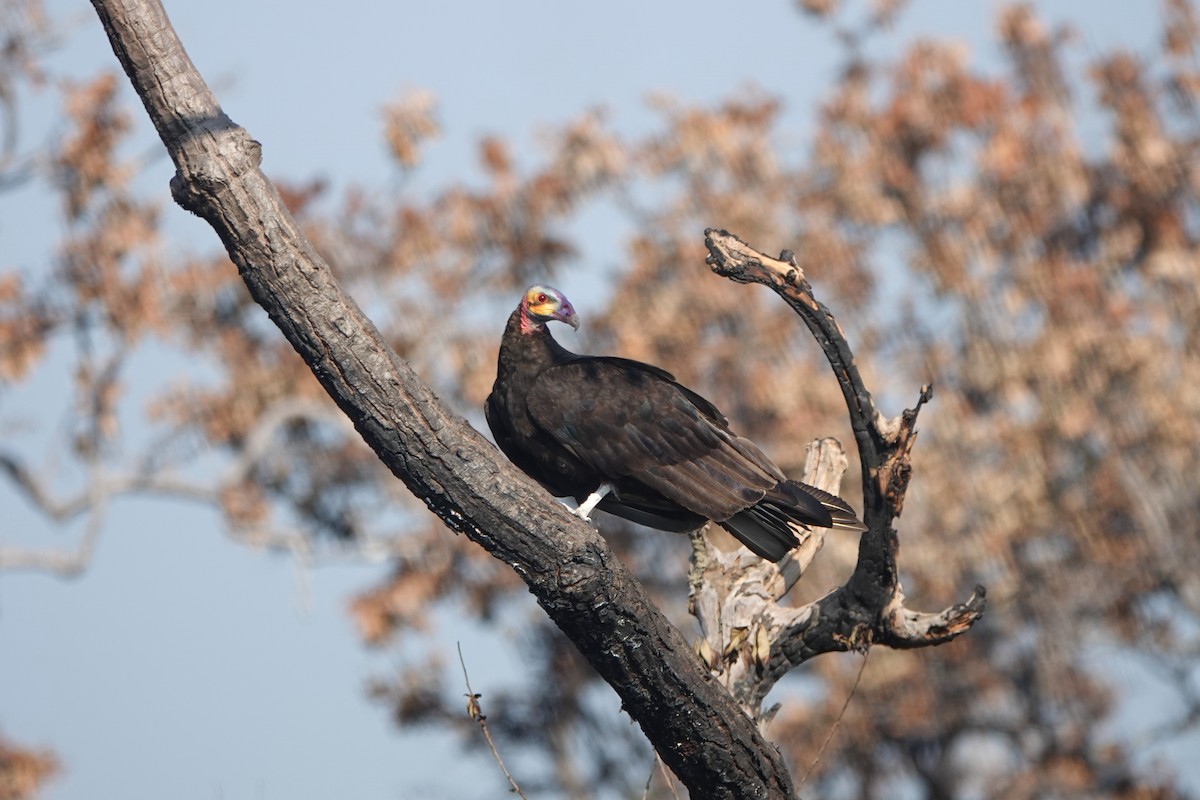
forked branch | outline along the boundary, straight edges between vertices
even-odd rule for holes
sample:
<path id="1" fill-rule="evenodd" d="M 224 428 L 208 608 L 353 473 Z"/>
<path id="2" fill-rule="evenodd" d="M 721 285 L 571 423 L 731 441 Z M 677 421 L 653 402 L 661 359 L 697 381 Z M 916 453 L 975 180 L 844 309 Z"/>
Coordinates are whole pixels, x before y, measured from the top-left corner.
<path id="1" fill-rule="evenodd" d="M 866 648 L 875 643 L 903 649 L 941 644 L 966 631 L 984 614 L 986 590 L 978 585 L 968 600 L 937 613 L 919 613 L 906 608 L 897 565 L 898 541 L 892 522 L 901 513 L 911 471 L 910 461 L 919 410 L 932 396 L 932 388 L 924 385 L 914 406 L 892 420 L 879 413 L 856 365 L 850 345 L 829 309 L 818 301 L 793 255 L 786 250 L 778 259 L 758 251 L 729 232 L 707 229 L 708 263 L 716 273 L 742 283 L 757 283 L 771 287 L 800 315 L 825 354 L 842 390 L 860 453 L 867 532 L 862 535 L 855 572 L 845 584 L 819 600 L 799 608 L 781 607 L 774 602 L 794 583 L 824 540 L 819 528 L 779 567 L 756 559 L 727 558 L 703 540 L 697 539 L 691 601 L 704 633 L 699 650 L 716 678 L 728 687 L 749 714 L 763 719 L 761 703 L 778 679 L 800 663 L 824 652 Z M 838 443 L 826 440 L 814 444 L 804 481 L 836 493 L 846 461 Z"/>

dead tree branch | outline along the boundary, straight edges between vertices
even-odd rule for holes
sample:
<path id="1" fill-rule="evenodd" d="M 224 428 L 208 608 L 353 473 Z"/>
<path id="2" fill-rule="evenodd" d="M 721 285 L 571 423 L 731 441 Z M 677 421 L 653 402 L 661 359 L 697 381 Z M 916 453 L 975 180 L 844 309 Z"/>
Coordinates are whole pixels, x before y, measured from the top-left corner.
<path id="1" fill-rule="evenodd" d="M 756 714 L 767 692 L 788 670 L 820 653 L 865 648 L 875 644 L 908 649 L 944 643 L 964 632 L 982 616 L 985 606 L 985 589 L 978 585 L 968 600 L 935 614 L 907 610 L 897 568 L 898 538 L 891 522 L 901 513 L 911 472 L 910 455 L 917 433 L 915 426 L 920 407 L 932 397 L 931 387 L 923 386 L 916 405 L 892 420 L 879 413 L 855 363 L 852 350 L 831 312 L 818 301 L 790 251 L 776 259 L 760 252 L 726 231 L 706 230 L 707 259 L 714 272 L 740 283 L 757 283 L 771 287 L 800 315 L 825 353 L 845 398 L 861 461 L 864 502 L 864 521 L 870 529 L 862 535 L 855 571 L 844 585 L 804 608 L 776 607 L 770 588 L 747 594 L 758 599 L 754 608 L 741 608 L 742 617 L 758 620 L 743 637 L 752 644 L 745 659 L 756 668 L 742 671 L 730 687 L 745 709 Z M 767 587 L 791 585 L 785 561 L 783 573 L 774 577 L 772 565 L 737 566 L 737 573 L 722 580 Z M 811 464 L 805 479 L 814 482 L 830 480 L 829 474 L 819 475 Z M 819 548 L 821 539 L 815 538 L 800 550 Z M 836 490 L 840 472 L 832 485 L 816 483 L 825 489 Z"/>

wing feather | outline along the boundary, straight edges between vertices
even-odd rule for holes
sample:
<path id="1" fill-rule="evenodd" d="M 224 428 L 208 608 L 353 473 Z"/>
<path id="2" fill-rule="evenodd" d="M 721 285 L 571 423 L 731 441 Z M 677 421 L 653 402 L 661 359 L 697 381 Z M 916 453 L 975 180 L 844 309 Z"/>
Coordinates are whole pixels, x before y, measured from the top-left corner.
<path id="1" fill-rule="evenodd" d="M 668 373 L 618 358 L 579 359 L 544 370 L 529 394 L 528 407 L 532 419 L 559 443 L 610 481 L 625 478 L 637 480 L 692 512 L 721 521 L 757 502 L 781 479 L 778 469 L 755 446 L 729 432 L 725 418 L 706 400 L 674 382 Z"/>
<path id="2" fill-rule="evenodd" d="M 740 484 L 727 474 L 717 470 L 711 462 L 706 460 L 695 460 L 650 468 L 636 476 L 642 483 L 693 512 L 711 519 L 722 520 L 756 502 L 764 495 L 762 490 Z"/>

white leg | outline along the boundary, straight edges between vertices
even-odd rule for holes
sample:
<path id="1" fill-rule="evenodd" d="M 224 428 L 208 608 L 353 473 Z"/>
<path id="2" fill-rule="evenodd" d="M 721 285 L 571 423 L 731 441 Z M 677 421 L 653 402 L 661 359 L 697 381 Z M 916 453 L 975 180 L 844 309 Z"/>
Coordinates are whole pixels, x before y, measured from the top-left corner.
<path id="1" fill-rule="evenodd" d="M 590 521 L 589 514 L 603 498 L 615 489 L 612 483 L 604 482 L 582 503 L 572 512 L 585 521 Z"/>

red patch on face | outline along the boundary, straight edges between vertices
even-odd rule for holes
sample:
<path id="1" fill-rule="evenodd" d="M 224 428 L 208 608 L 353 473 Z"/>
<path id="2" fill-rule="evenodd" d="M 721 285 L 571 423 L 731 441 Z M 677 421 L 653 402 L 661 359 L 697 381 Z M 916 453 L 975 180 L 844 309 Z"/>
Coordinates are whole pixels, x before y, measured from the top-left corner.
<path id="1" fill-rule="evenodd" d="M 543 327 L 542 323 L 535 320 L 531 317 L 527 303 L 523 303 L 520 318 L 520 329 L 522 334 L 530 334 Z"/>

